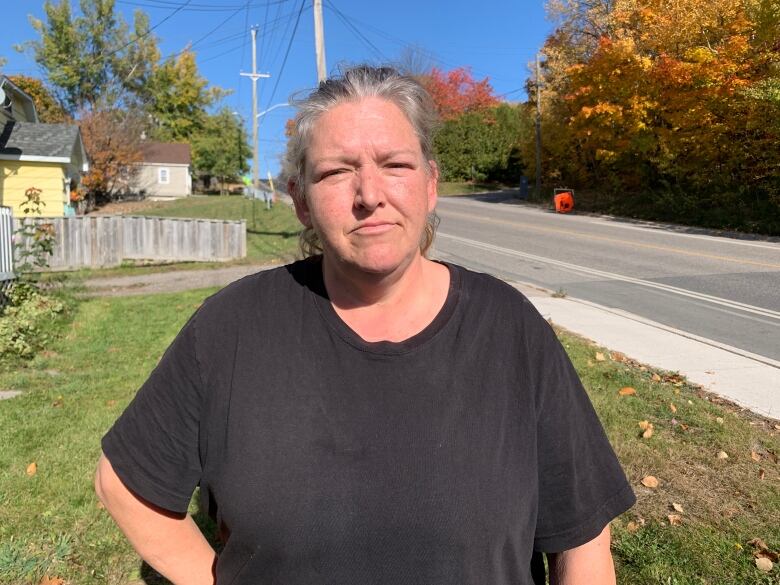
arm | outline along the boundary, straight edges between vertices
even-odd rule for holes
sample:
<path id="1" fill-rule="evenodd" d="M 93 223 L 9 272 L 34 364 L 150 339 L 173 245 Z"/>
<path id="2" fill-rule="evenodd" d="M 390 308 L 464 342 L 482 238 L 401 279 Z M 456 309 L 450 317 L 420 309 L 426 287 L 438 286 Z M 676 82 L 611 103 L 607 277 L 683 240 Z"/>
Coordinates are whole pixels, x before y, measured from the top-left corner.
<path id="1" fill-rule="evenodd" d="M 613 562 L 610 549 L 610 529 L 608 524 L 601 533 L 594 539 L 578 547 L 562 552 L 547 555 L 550 572 L 550 585 L 615 585 L 616 581 Z"/>
<path id="2" fill-rule="evenodd" d="M 175 514 L 160 508 L 142 499 L 126 488 L 114 471 L 109 460 L 102 454 L 96 471 L 95 486 L 98 497 L 137 552 L 147 563 L 175 584 L 200 585 L 213 585 L 215 581 L 216 554 L 190 516 Z"/>

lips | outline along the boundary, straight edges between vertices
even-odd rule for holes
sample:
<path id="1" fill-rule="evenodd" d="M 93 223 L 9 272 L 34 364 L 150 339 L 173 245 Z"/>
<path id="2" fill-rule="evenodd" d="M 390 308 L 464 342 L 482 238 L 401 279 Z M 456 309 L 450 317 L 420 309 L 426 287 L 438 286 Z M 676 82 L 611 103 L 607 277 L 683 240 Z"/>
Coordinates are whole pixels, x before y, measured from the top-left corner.
<path id="1" fill-rule="evenodd" d="M 363 235 L 372 235 L 385 233 L 393 228 L 396 224 L 392 222 L 373 221 L 371 222 L 364 222 L 360 224 L 352 230 L 352 233 Z"/>

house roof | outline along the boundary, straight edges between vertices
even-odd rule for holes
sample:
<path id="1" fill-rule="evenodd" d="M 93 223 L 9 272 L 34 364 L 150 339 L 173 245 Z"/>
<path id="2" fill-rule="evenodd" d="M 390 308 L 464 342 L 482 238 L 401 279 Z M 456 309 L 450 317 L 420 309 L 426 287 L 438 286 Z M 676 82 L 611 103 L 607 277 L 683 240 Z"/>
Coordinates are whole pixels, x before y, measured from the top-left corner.
<path id="1" fill-rule="evenodd" d="M 144 142 L 141 146 L 143 161 L 147 163 L 174 164 L 191 164 L 191 158 L 190 145 L 185 143 L 174 143 Z"/>
<path id="2" fill-rule="evenodd" d="M 70 157 L 75 143 L 79 138 L 79 129 L 76 125 L 62 124 L 53 124 L 31 123 L 8 121 L 5 125 L 0 136 L 0 154 L 17 154 L 54 157 Z"/>
<path id="3" fill-rule="evenodd" d="M 75 153 L 80 159 L 81 165 L 86 167 L 87 159 L 80 133 L 78 126 L 67 124 L 50 124 L 7 121 L 0 129 L 0 159 L 33 160 L 50 160 L 54 162 L 76 163 L 72 159 Z"/>
<path id="4" fill-rule="evenodd" d="M 0 85 L 7 95 L 14 93 L 24 104 L 23 105 L 27 118 L 34 122 L 38 123 L 38 117 L 34 102 L 32 98 L 15 84 L 5 75 L 0 75 Z M 10 100 L 6 97 L 6 101 L 10 104 Z"/>

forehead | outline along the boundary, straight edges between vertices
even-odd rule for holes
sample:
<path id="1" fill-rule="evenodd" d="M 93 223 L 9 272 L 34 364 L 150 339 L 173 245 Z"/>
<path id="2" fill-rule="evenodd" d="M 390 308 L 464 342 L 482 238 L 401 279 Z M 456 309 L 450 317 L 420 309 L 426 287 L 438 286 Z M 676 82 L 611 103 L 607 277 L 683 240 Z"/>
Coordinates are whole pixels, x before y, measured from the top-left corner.
<path id="1" fill-rule="evenodd" d="M 393 103 L 382 98 L 370 97 L 355 101 L 344 102 L 335 106 L 320 116 L 313 126 L 308 150 L 310 159 L 345 152 L 357 151 L 368 148 L 373 150 L 394 149 L 402 149 L 420 152 L 419 141 L 412 125 L 400 108 Z"/>

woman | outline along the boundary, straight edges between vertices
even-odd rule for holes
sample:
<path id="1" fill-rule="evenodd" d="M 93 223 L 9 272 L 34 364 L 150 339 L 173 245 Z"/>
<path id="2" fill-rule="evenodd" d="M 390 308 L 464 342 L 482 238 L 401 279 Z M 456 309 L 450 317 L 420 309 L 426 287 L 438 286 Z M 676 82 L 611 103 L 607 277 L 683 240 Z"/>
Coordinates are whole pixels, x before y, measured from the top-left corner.
<path id="1" fill-rule="evenodd" d="M 388 68 L 357 67 L 323 83 L 300 105 L 285 164 L 308 259 L 246 278 L 208 299 L 182 330 L 131 405 L 105 437 L 96 482 L 99 497 L 143 558 L 175 583 L 502 584 L 532 583 L 533 552 L 547 552 L 554 583 L 614 583 L 607 522 L 633 504 L 634 497 L 574 371 L 550 328 L 521 294 L 498 280 L 425 257 L 432 240 L 438 171 L 432 152 L 431 135 L 435 118 L 430 97 L 418 83 Z M 217 521 L 225 546 L 218 558 L 186 513 L 194 486 L 199 485 L 202 507 Z"/>

